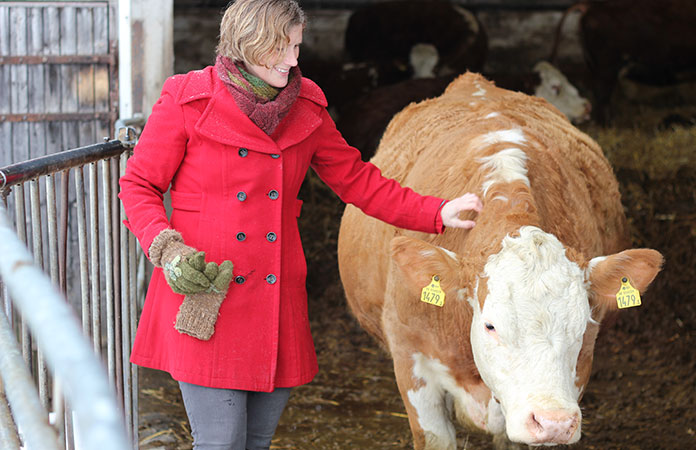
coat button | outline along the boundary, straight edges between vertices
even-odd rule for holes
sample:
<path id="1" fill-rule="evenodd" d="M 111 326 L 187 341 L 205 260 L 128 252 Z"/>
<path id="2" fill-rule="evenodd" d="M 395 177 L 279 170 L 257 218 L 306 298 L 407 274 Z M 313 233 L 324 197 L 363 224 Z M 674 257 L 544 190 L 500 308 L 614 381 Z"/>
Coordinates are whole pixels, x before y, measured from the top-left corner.
<path id="1" fill-rule="evenodd" d="M 236 284 L 242 284 L 246 281 L 245 277 L 241 276 L 236 276 L 234 280 Z"/>
<path id="2" fill-rule="evenodd" d="M 238 232 L 240 233 L 237 233 L 236 238 L 238 241 L 244 241 L 246 238 L 246 234 L 242 232 Z"/>
<path id="3" fill-rule="evenodd" d="M 275 200 L 279 198 L 279 193 L 276 189 L 269 191 L 267 195 L 271 200 Z"/>
<path id="4" fill-rule="evenodd" d="M 280 154 L 271 154 L 271 156 L 270 154 L 271 158 L 276 159 L 280 158 Z"/>
<path id="5" fill-rule="evenodd" d="M 272 232 L 268 232 L 270 233 L 267 233 L 266 237 L 269 242 L 275 242 L 277 238 L 277 237 L 276 233 Z"/>
<path id="6" fill-rule="evenodd" d="M 246 157 L 248 154 L 248 150 L 245 148 L 240 148 L 238 153 L 240 157 Z"/>
<path id="7" fill-rule="evenodd" d="M 272 274 L 268 274 L 266 278 L 267 283 L 273 285 L 271 284 L 275 284 L 277 280 L 276 276 Z"/>
<path id="8" fill-rule="evenodd" d="M 243 191 L 241 191 L 236 194 L 238 200 L 243 202 L 244 201 L 247 199 L 247 194 Z"/>

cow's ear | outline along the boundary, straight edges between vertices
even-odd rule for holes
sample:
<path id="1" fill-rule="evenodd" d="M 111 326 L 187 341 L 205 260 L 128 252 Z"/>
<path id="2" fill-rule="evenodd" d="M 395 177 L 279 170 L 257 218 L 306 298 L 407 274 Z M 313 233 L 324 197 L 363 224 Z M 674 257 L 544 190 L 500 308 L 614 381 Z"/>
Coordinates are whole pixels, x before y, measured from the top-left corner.
<path id="1" fill-rule="evenodd" d="M 459 263 L 457 255 L 449 251 L 417 239 L 400 236 L 392 239 L 391 244 L 391 255 L 394 263 L 399 270 L 408 289 L 416 295 L 420 295 L 421 290 L 430 283 L 433 276 L 439 275 L 441 287 L 446 291 L 459 284 Z"/>
<path id="2" fill-rule="evenodd" d="M 650 249 L 632 249 L 608 256 L 593 258 L 590 262 L 587 270 L 590 284 L 590 298 L 591 306 L 609 310 L 617 309 L 616 296 L 621 287 L 623 278 L 627 278 L 631 285 L 641 293 L 645 291 L 661 269 L 663 261 L 662 255 L 657 251 Z"/>

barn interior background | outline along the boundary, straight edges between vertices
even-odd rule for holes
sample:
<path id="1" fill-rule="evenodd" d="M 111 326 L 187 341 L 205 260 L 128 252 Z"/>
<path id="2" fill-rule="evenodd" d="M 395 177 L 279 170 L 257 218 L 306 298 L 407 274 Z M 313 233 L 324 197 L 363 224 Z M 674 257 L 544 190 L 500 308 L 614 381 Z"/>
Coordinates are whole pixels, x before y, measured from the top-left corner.
<path id="1" fill-rule="evenodd" d="M 595 24 L 608 36 L 596 46 L 622 69 L 607 101 L 597 86 L 598 73 L 613 74 L 605 60 L 592 68 L 587 65 L 580 36 L 582 10 L 569 11 L 557 40 L 556 29 L 574 0 L 460 0 L 446 3 L 464 8 L 469 13 L 433 18 L 440 2 L 415 0 L 416 7 L 402 6 L 403 16 L 391 14 L 385 23 L 403 23 L 410 34 L 390 28 L 392 35 L 378 36 L 388 26 L 370 26 L 350 33 L 351 15 L 382 2 L 366 0 L 300 0 L 309 18 L 299 62 L 304 74 L 325 89 L 339 127 L 357 143 L 383 119 L 394 111 L 386 103 L 404 104 L 404 94 L 414 95 L 414 70 L 401 43 L 423 38 L 436 45 L 439 57 L 430 84 L 418 82 L 420 95 L 435 95 L 462 67 L 481 72 L 503 86 L 526 91 L 536 83 L 533 68 L 538 61 L 550 59 L 555 41 L 559 42 L 554 62 L 593 105 L 593 119 L 577 125 L 599 142 L 616 170 L 635 246 L 656 248 L 666 256 L 665 266 L 639 307 L 623 311 L 615 324 L 599 336 L 592 378 L 581 404 L 583 409 L 583 437 L 574 449 L 671 449 L 696 447 L 696 344 L 694 334 L 696 315 L 694 272 L 696 245 L 696 64 L 689 66 L 696 57 L 696 28 L 679 29 L 680 24 L 696 21 L 696 8 L 691 0 L 608 0 L 589 3 L 616 5 L 608 21 Z M 310 172 L 300 194 L 306 205 L 300 220 L 309 273 L 310 316 L 321 369 L 313 383 L 296 389 L 280 424 L 272 449 L 411 448 L 410 432 L 387 355 L 359 327 L 346 308 L 336 265 L 336 240 L 343 204 Z M 220 17 L 227 0 L 173 0 L 164 1 L 158 12 L 134 11 L 134 15 L 156 22 L 157 16 L 172 14 L 174 59 L 172 68 L 177 74 L 212 64 Z M 140 449 L 191 449 L 189 428 L 176 384 L 159 372 L 140 370 Z M 92 104 L 61 105 L 49 90 L 46 102 L 62 112 L 95 114 L 85 142 L 76 141 L 78 124 L 63 120 L 54 134 L 57 146 L 66 149 L 98 140 L 110 128 L 116 106 L 111 95 L 96 89 Z M 96 35 L 88 51 L 102 57 L 92 65 L 98 84 L 107 83 L 105 72 L 113 71 L 114 50 Z M 169 34 L 144 20 L 135 20 L 134 47 L 150 58 L 168 58 L 168 54 L 137 45 L 143 36 L 162 36 L 166 47 Z M 146 111 L 153 100 L 142 95 L 161 76 L 135 71 L 132 75 L 136 93 L 133 104 L 119 107 Z M 33 125 L 0 117 L 2 148 L 16 148 L 14 128 L 30 135 Z M 491 448 L 490 437 L 459 431 L 459 448 Z M 3 152 L 1 165 L 37 155 L 29 153 L 11 156 Z M 677 75 L 648 69 L 669 68 L 671 62 L 681 66 Z M 20 97 L 0 99 L 1 113 Z M 88 45 L 78 29 L 74 45 Z M 643 36 L 650 36 L 650 43 L 634 49 Z M 106 2 L 75 2 L 95 8 Z"/>
<path id="2" fill-rule="evenodd" d="M 694 330 L 696 311 L 694 274 L 696 243 L 696 87 L 693 68 L 676 82 L 650 83 L 622 77 L 611 96 L 611 118 L 589 121 L 577 125 L 599 142 L 616 170 L 635 246 L 659 249 L 666 257 L 665 267 L 645 297 L 642 307 L 623 311 L 615 324 L 599 336 L 592 379 L 581 404 L 583 411 L 583 437 L 574 449 L 674 449 L 696 446 L 696 368 Z M 312 383 L 296 390 L 281 421 L 272 448 L 283 449 L 411 448 L 410 432 L 387 355 L 359 327 L 346 308 L 336 265 L 336 240 L 343 204 L 310 172 L 301 193 L 306 205 L 300 223 L 309 269 L 310 316 L 320 362 L 320 373 Z M 351 14 L 378 1 L 300 1 L 310 17 L 299 62 L 305 76 L 315 79 L 327 92 L 335 118 L 341 127 L 341 111 L 351 113 L 356 104 L 364 107 L 357 117 L 366 133 L 378 118 L 384 103 L 369 103 L 370 95 L 400 83 L 403 87 L 376 98 L 399 97 L 407 87 L 403 80 L 412 76 L 405 60 L 400 62 L 403 73 L 383 85 L 369 73 L 370 64 L 352 59 L 345 46 Z M 484 31 L 486 40 L 482 65 L 474 68 L 504 85 L 523 90 L 537 61 L 550 59 L 559 21 L 574 1 L 476 0 L 455 2 L 473 14 Z M 174 12 L 175 71 L 182 72 L 210 64 L 217 37 L 217 26 L 223 1 L 176 0 Z M 153 373 L 141 396 L 141 405 L 149 405 L 140 418 L 143 448 L 189 448 L 188 426 L 175 385 Z M 586 63 L 579 34 L 581 11 L 569 12 L 562 27 L 555 62 L 582 95 L 594 102 L 593 73 Z M 669 26 L 673 18 L 655 18 L 645 2 L 614 1 L 627 20 L 657 22 L 657 26 Z M 459 432 L 459 448 L 493 448 L 489 437 Z M 677 11 L 693 19 L 696 10 L 687 2 L 659 2 L 668 16 Z M 446 23 L 439 21 L 423 28 L 410 27 L 415 35 L 439 34 L 451 36 Z M 681 36 L 694 52 L 696 30 Z M 377 48 L 406 36 L 366 43 Z M 656 42 L 670 33 L 652 34 Z M 423 17 L 432 2 L 423 1 Z M 618 34 L 622 22 L 612 19 Z M 392 16 L 391 20 L 418 20 Z M 472 37 L 464 34 L 459 42 Z"/>

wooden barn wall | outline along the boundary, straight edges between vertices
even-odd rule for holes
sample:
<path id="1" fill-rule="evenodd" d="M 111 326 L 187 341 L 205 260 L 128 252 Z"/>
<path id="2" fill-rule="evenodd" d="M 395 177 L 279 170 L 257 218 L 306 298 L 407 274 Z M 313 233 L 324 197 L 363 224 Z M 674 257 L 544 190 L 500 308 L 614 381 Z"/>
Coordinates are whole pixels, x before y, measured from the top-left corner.
<path id="1" fill-rule="evenodd" d="M 0 2 L 0 167 L 50 153 L 94 143 L 111 134 L 116 110 L 116 61 L 114 33 L 115 14 L 107 1 L 67 2 Z"/>

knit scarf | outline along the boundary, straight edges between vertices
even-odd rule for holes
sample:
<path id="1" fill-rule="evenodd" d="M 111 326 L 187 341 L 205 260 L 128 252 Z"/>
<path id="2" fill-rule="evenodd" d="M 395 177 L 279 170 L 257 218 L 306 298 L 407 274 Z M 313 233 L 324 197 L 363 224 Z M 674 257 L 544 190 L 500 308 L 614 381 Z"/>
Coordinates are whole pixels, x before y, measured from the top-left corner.
<path id="1" fill-rule="evenodd" d="M 281 89 L 275 88 L 259 78 L 247 72 L 242 63 L 234 63 L 231 59 L 218 55 L 215 66 L 218 76 L 223 82 L 234 99 L 241 111 L 248 116 L 253 123 L 263 130 L 266 134 L 271 135 L 282 119 L 286 116 L 299 93 L 301 82 L 301 73 L 298 66 L 291 68 L 287 85 Z"/>

